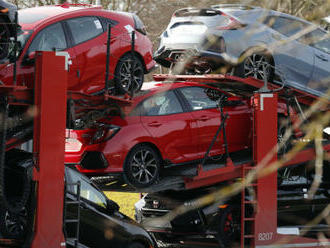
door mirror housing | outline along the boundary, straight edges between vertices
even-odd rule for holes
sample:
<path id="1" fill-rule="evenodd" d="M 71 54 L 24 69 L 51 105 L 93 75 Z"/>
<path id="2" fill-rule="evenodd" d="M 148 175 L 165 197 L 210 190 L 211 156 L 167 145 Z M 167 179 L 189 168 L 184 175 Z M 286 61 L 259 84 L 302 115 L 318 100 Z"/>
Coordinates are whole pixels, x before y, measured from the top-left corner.
<path id="1" fill-rule="evenodd" d="M 22 64 L 27 66 L 29 65 L 33 65 L 35 63 L 35 59 L 36 53 L 34 52 L 30 52 L 32 53 L 27 54 L 24 58 L 22 62 Z"/>

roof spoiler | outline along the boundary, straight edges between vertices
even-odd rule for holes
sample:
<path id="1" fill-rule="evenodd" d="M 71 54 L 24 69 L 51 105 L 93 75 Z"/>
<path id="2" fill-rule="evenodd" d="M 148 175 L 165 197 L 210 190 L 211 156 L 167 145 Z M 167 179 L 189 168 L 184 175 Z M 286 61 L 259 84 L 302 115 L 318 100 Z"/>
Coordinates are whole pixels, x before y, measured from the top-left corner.
<path id="1" fill-rule="evenodd" d="M 224 8 L 228 8 L 228 9 L 230 8 L 242 10 L 250 10 L 259 8 L 260 10 L 260 7 L 256 6 L 241 4 L 218 4 L 216 5 L 211 5 L 211 8 L 218 9 Z"/>

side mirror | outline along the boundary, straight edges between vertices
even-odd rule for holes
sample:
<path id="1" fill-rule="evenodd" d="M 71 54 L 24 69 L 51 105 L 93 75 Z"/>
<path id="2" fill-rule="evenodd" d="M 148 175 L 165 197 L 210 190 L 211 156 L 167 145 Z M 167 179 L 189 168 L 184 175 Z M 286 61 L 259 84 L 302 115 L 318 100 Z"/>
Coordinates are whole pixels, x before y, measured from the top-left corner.
<path id="1" fill-rule="evenodd" d="M 27 66 L 32 65 L 35 63 L 35 59 L 36 53 L 34 52 L 30 52 L 32 53 L 27 54 L 24 58 L 22 62 L 22 64 Z"/>
<path id="2" fill-rule="evenodd" d="M 107 199 L 107 209 L 112 213 L 119 211 L 120 208 L 118 204 L 115 202 L 109 199 Z"/>

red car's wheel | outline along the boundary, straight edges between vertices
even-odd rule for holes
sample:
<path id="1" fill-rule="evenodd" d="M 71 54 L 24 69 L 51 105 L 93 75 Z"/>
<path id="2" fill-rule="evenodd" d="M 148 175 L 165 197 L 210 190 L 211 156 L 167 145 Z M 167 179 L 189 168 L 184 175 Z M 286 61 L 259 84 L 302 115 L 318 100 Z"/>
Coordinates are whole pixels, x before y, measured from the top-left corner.
<path id="1" fill-rule="evenodd" d="M 0 60 L 4 59 L 8 57 L 9 50 L 10 32 L 10 31 L 7 25 L 6 24 L 5 20 L 1 17 L 0 18 L 0 24 L 1 22 L 0 29 Z"/>
<path id="2" fill-rule="evenodd" d="M 140 188 L 149 186 L 153 184 L 157 180 L 159 176 L 160 166 L 161 159 L 157 153 L 154 149 L 147 145 L 138 145 L 132 149 L 127 157 L 125 162 L 124 169 L 125 175 L 129 183 L 136 187 Z"/>
<path id="3" fill-rule="evenodd" d="M 229 206 L 224 209 L 220 211 L 222 211 L 220 216 L 218 228 L 219 232 L 218 236 L 219 242 L 223 247 L 232 247 L 232 244 L 239 239 L 240 231 L 240 212 L 239 208 L 231 206 Z"/>
<path id="4" fill-rule="evenodd" d="M 142 64 L 140 60 L 135 56 L 132 57 L 131 54 L 125 54 L 119 61 L 116 67 L 115 74 L 115 85 L 117 89 L 118 93 L 122 94 L 131 91 L 136 92 L 140 90 L 142 86 L 144 79 L 144 69 Z M 133 74 L 132 76 L 130 75 Z"/>

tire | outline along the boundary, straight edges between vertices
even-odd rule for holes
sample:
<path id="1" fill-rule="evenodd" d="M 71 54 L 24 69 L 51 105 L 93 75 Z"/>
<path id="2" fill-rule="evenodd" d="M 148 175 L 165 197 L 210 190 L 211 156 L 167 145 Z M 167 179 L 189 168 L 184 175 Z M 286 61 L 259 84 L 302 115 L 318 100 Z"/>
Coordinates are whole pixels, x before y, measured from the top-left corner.
<path id="1" fill-rule="evenodd" d="M 127 248 L 147 248 L 145 245 L 139 242 L 134 242 L 130 244 L 129 244 Z"/>
<path id="2" fill-rule="evenodd" d="M 0 60 L 6 59 L 8 57 L 9 51 L 9 46 L 10 36 L 10 31 L 8 25 L 6 25 L 6 22 L 1 16 L 0 18 L 0 23 L 2 23 L 2 25 L 0 25 Z M 5 24 L 3 24 L 4 22 Z"/>
<path id="3" fill-rule="evenodd" d="M 14 213 L 5 208 L 0 209 L 0 233 L 4 238 L 11 239 L 21 239 L 25 237 L 27 230 L 28 216 L 28 212 L 26 208 L 27 207 L 23 207 L 20 212 L 16 213 Z"/>
<path id="4" fill-rule="evenodd" d="M 138 145 L 131 150 L 126 158 L 124 166 L 124 171 L 127 181 L 136 188 L 140 188 L 147 187 L 153 184 L 158 180 L 159 176 L 161 159 L 157 152 L 154 149 L 147 145 Z"/>
<path id="5" fill-rule="evenodd" d="M 131 92 L 132 88 L 130 77 L 131 77 L 131 63 L 134 63 L 133 64 L 133 84 L 134 82 L 133 88 L 133 92 L 136 92 L 140 90 L 143 84 L 144 78 L 144 68 L 141 62 L 138 57 L 134 55 L 133 58 L 133 62 L 132 62 L 132 58 L 131 54 L 127 54 L 120 58 L 120 59 L 116 67 L 115 72 L 115 85 L 116 89 L 119 94 L 124 94 L 128 92 Z"/>
<path id="6" fill-rule="evenodd" d="M 258 79 L 263 80 L 265 79 L 264 72 L 264 65 L 268 65 L 266 69 L 267 77 L 267 81 L 269 82 L 273 82 L 274 76 L 274 69 L 272 65 L 272 58 L 271 56 L 264 53 L 253 53 L 247 56 L 248 52 L 247 52 L 242 56 L 246 58 L 244 58 L 243 62 L 238 65 L 234 68 L 234 75 L 244 78 L 249 77 L 253 77 Z"/>
<path id="7" fill-rule="evenodd" d="M 239 241 L 240 235 L 240 209 L 237 207 L 231 206 L 229 206 L 224 209 L 221 209 L 221 212 L 218 227 L 218 239 L 221 246 L 222 247 L 226 247 L 226 248 L 230 247 L 237 241 Z"/>

